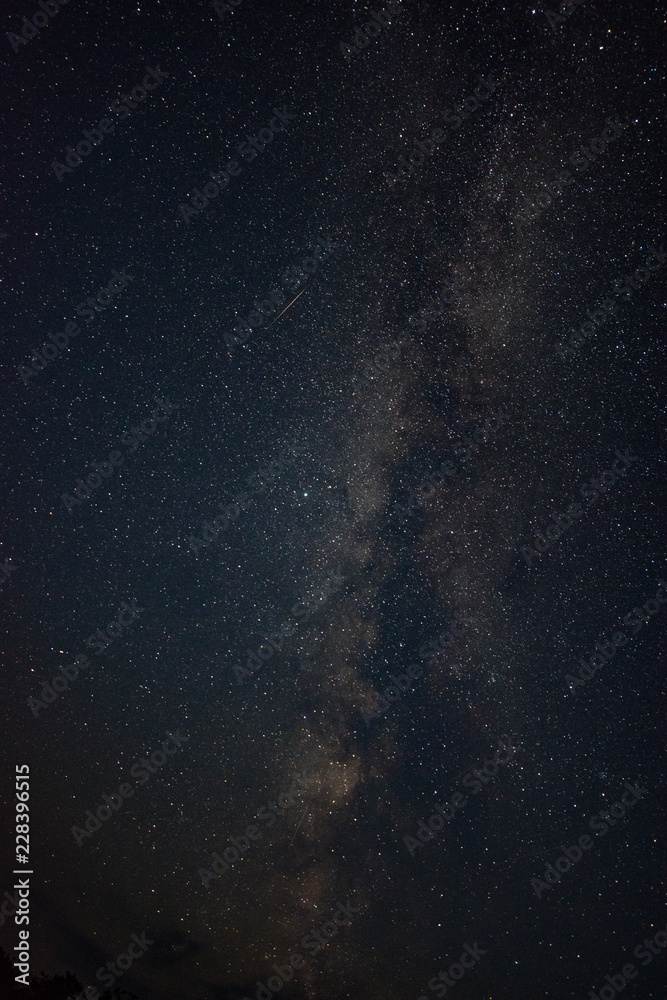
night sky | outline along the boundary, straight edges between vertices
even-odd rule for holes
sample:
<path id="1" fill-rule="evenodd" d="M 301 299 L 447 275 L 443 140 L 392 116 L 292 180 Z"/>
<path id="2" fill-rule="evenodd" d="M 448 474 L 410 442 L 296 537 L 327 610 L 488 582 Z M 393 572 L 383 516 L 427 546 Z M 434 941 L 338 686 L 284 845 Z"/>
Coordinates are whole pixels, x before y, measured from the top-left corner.
<path id="1" fill-rule="evenodd" d="M 124 990 L 146 1000 L 571 1000 L 662 997 L 664 954 L 664 678 L 667 566 L 663 551 L 665 370 L 664 13 L 661 4 L 582 2 L 559 8 L 405 0 L 386 7 L 346 2 L 59 0 L 8 0 L 2 7 L 3 154 L 0 244 L 3 513 L 0 546 L 3 707 L 1 900 L 13 895 L 15 766 L 30 766 L 30 973 L 74 974 L 83 987 Z M 13 956 L 19 932 L 10 902 L 0 919 L 0 947 Z M 127 971 L 104 972 L 137 939 L 147 942 Z"/>

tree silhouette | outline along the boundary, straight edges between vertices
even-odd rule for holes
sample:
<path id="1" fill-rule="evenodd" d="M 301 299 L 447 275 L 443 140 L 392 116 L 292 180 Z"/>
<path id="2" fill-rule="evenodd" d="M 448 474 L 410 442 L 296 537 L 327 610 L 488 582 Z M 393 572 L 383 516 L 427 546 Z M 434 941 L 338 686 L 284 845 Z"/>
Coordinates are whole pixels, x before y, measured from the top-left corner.
<path id="1" fill-rule="evenodd" d="M 61 975 L 50 976 L 45 973 L 30 975 L 30 985 L 27 987 L 15 982 L 17 971 L 12 964 L 12 960 L 0 947 L 0 996 L 5 1000 L 56 1000 L 72 1000 L 85 989 L 77 977 L 71 972 Z M 118 989 L 111 992 L 106 991 L 99 994 L 99 1000 L 140 1000 L 137 996 L 124 989 Z"/>

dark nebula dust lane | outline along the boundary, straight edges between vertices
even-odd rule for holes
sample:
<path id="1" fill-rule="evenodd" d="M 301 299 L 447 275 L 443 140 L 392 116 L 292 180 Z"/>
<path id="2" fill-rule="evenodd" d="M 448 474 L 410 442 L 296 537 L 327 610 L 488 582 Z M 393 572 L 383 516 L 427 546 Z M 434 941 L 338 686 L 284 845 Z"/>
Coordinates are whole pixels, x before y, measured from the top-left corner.
<path id="1" fill-rule="evenodd" d="M 0 907 L 0 979 L 4 996 L 162 1000 L 467 1000 L 659 997 L 667 942 L 658 829 L 664 818 L 661 724 L 667 577 L 659 517 L 664 504 L 664 115 L 664 12 L 654 3 L 622 10 L 585 0 L 552 9 L 417 2 L 272 5 L 264 1 L 9 3 L 5 8 L 4 195 L 0 237 L 4 496 L 0 588 L 5 678 Z"/>

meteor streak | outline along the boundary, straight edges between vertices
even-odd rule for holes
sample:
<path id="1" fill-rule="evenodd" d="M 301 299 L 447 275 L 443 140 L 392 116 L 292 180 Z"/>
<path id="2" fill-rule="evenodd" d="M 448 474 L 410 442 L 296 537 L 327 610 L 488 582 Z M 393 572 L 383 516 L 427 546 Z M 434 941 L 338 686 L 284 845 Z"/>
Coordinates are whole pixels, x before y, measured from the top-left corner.
<path id="1" fill-rule="evenodd" d="M 305 810 L 304 808 L 304 813 L 303 813 L 298 825 L 293 835 L 289 846 L 291 846 L 305 816 L 308 808 L 308 806 L 307 805 Z"/>
<path id="2" fill-rule="evenodd" d="M 283 313 L 287 311 L 290 307 L 300 296 L 305 290 L 304 288 L 282 311 L 272 322 L 267 328 L 267 331 L 283 314 Z"/>

